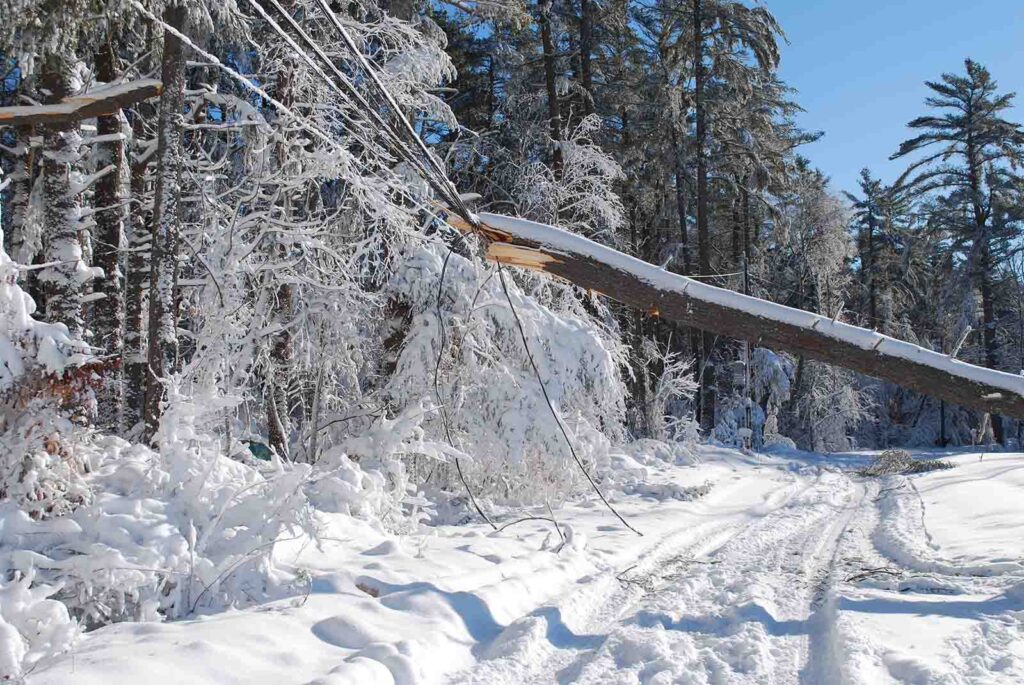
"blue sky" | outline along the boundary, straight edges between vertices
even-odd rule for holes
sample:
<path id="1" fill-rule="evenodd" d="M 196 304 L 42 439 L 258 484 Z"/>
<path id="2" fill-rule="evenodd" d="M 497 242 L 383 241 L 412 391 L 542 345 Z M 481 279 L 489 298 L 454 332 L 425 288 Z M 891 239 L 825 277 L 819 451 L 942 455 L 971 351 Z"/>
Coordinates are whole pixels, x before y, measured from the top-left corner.
<path id="1" fill-rule="evenodd" d="M 807 111 L 798 120 L 805 129 L 826 131 L 823 140 L 803 148 L 803 153 L 832 178 L 834 190 L 855 190 L 860 168 L 867 166 L 886 181 L 893 181 L 902 169 L 903 162 L 888 162 L 888 157 L 909 134 L 904 124 L 927 111 L 922 102 L 929 92 L 923 81 L 937 80 L 942 72 L 963 71 L 963 59 L 969 56 L 987 66 L 999 84 L 1000 90 L 1020 93 L 1010 118 L 1024 123 L 1024 0 L 771 0 L 766 4 L 778 18 L 791 44 L 783 46 L 781 76 L 798 91 L 797 102 Z"/>

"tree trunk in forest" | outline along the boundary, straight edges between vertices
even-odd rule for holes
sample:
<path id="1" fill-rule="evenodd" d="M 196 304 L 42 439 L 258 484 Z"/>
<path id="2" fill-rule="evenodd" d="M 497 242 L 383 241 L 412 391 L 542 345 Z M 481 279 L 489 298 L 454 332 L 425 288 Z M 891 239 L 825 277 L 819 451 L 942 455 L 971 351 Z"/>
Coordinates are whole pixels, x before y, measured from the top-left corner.
<path id="1" fill-rule="evenodd" d="M 707 131 L 705 93 L 706 71 L 704 60 L 703 7 L 702 0 L 693 0 L 693 35 L 694 91 L 696 170 L 696 218 L 698 250 L 698 269 L 701 275 L 708 276 L 712 273 L 710 253 L 707 150 Z M 705 430 L 713 429 L 715 416 L 714 376 L 712 358 L 715 343 L 714 337 L 706 331 L 702 338 L 698 380 L 699 384 L 698 421 Z"/>
<path id="2" fill-rule="evenodd" d="M 150 157 L 144 143 L 143 111 L 141 106 L 135 113 L 132 124 L 133 134 L 131 179 L 130 183 L 131 195 L 134 201 L 128 240 L 130 249 L 126 262 L 125 329 L 124 350 L 122 356 L 126 386 L 125 395 L 125 428 L 131 428 L 142 420 L 147 375 L 146 370 L 146 357 L 147 353 L 145 319 L 152 235 L 152 208 L 147 201 L 147 175 Z"/>
<path id="3" fill-rule="evenodd" d="M 741 202 L 739 196 L 734 196 L 731 202 L 731 217 L 732 221 L 731 230 L 731 255 L 733 267 L 738 270 L 741 266 L 742 256 L 742 242 L 743 228 L 740 207 Z M 740 182 L 737 178 L 737 188 Z"/>
<path id="4" fill-rule="evenodd" d="M 175 369 L 178 354 L 177 319 L 176 313 L 180 208 L 180 188 L 182 177 L 182 134 L 186 64 L 183 44 L 173 33 L 165 30 L 161 73 L 164 88 L 160 103 L 156 174 L 154 194 L 153 223 L 150 269 L 147 364 L 147 379 L 144 403 L 144 416 L 147 439 L 152 437 L 158 427 L 164 390 L 162 382 Z M 180 32 L 184 27 L 187 10 L 183 5 L 171 5 L 164 12 L 163 21 Z"/>
<path id="5" fill-rule="evenodd" d="M 272 324 L 278 326 L 278 331 L 273 334 L 270 341 L 270 366 L 268 370 L 265 389 L 265 398 L 268 424 L 268 440 L 271 447 L 284 459 L 290 458 L 289 445 L 291 431 L 288 393 L 291 383 L 292 342 L 289 327 L 294 314 L 292 285 L 288 283 L 279 283 L 273 298 Z M 285 65 L 277 77 L 278 98 L 288 109 L 294 104 L 294 72 L 296 65 L 290 60 L 286 60 Z M 284 139 L 278 143 L 276 154 L 279 167 L 283 171 L 289 166 L 287 143 Z M 280 258 L 287 254 L 287 246 L 275 239 L 272 249 L 275 258 Z M 287 218 L 290 213 L 289 201 L 286 195 L 280 208 Z"/>
<path id="6" fill-rule="evenodd" d="M 876 277 L 875 270 L 876 266 L 875 249 L 875 220 L 869 209 L 868 223 L 867 246 L 867 259 L 865 264 L 867 285 L 869 300 L 869 327 L 876 330 L 878 326 L 877 309 L 876 284 Z"/>
<path id="7" fill-rule="evenodd" d="M 675 195 L 677 215 L 683 259 L 683 275 L 690 274 L 692 267 L 688 236 L 688 208 L 685 184 L 685 162 L 682 136 L 675 121 L 673 121 L 671 128 L 675 175 Z"/>
<path id="8" fill-rule="evenodd" d="M 126 219 L 125 195 L 127 168 L 124 142 L 122 138 L 122 117 L 120 112 L 97 118 L 97 135 L 113 139 L 99 143 L 97 152 L 98 168 L 113 166 L 114 170 L 97 181 L 95 192 L 96 217 L 95 264 L 103 270 L 103 279 L 95 289 L 104 296 L 94 310 L 94 344 L 110 355 L 120 355 L 123 350 L 123 329 L 125 313 L 124 283 L 121 267 L 121 251 L 124 246 L 124 227 Z M 120 431 L 123 427 L 125 395 L 121 363 L 109 364 L 99 392 L 97 421 L 100 426 Z M 118 76 L 112 35 L 96 54 L 97 79 L 105 83 L 113 83 Z"/>
<path id="9" fill-rule="evenodd" d="M 21 126 L 16 129 L 17 143 L 15 151 L 24 158 L 19 161 L 9 177 L 11 183 L 10 198 L 10 216 L 6 218 L 3 227 L 10 246 L 9 254 L 15 262 L 27 265 L 33 263 L 40 251 L 41 247 L 38 229 L 33 230 L 28 219 L 31 203 L 31 197 L 37 174 L 37 155 L 31 140 L 34 130 L 34 126 Z M 27 290 L 34 290 L 35 271 L 19 271 L 17 278 L 22 287 Z"/>
<path id="10" fill-rule="evenodd" d="M 549 132 L 554 148 L 552 159 L 552 166 L 557 178 L 561 178 L 563 168 L 562 131 L 562 125 L 556 78 L 555 49 L 553 41 L 550 16 L 552 9 L 551 0 L 538 0 L 537 6 L 542 45 L 542 52 L 547 100 Z"/>
<path id="11" fill-rule="evenodd" d="M 148 287 L 152 231 L 152 207 L 147 187 L 149 163 L 152 156 L 151 141 L 145 139 L 146 131 L 144 121 L 153 119 L 157 111 L 151 103 L 140 103 L 135 106 L 131 120 L 132 133 L 130 184 L 131 210 L 126 228 L 129 251 L 126 259 L 125 292 L 125 332 L 122 356 L 125 384 L 125 429 L 132 429 L 142 421 L 147 376 L 146 369 L 147 342 L 146 337 L 146 299 Z M 147 23 L 143 45 L 152 44 L 154 29 Z M 145 57 L 139 67 L 144 74 L 150 71 L 150 59 Z"/>
<path id="12" fill-rule="evenodd" d="M 82 294 L 84 282 L 87 278 L 86 267 L 82 259 L 82 246 L 79 231 L 80 209 L 79 196 L 73 187 L 72 174 L 80 159 L 81 138 L 77 122 L 45 126 L 42 163 L 44 206 L 43 250 L 45 263 L 51 264 L 39 273 L 44 300 L 43 313 L 47 321 L 66 324 L 73 338 L 81 339 L 84 333 Z M 48 100 L 57 103 L 71 93 L 72 59 L 66 55 L 51 55 L 46 58 L 42 84 L 49 93 Z"/>
<path id="13" fill-rule="evenodd" d="M 583 110 L 585 115 L 593 114 L 595 110 L 594 90 L 592 65 L 593 43 L 593 5 L 591 0 L 580 0 L 580 74 L 581 82 L 584 92 Z"/>
<path id="14" fill-rule="evenodd" d="M 986 367 L 993 369 L 998 369 L 998 346 L 993 289 L 991 275 L 992 263 L 991 254 L 986 240 L 981 249 L 979 275 L 982 304 L 983 327 L 982 332 Z M 993 413 L 991 417 L 991 422 L 994 439 L 1001 444 L 1005 444 L 1005 438 L 1002 417 Z"/>
<path id="15" fill-rule="evenodd" d="M 971 192 L 971 201 L 975 226 L 975 242 L 978 247 L 977 266 L 975 276 L 982 300 L 983 329 L 982 333 L 986 366 L 991 369 L 998 368 L 996 325 L 991 278 L 992 258 L 988 222 L 990 218 L 982 200 L 981 182 L 983 171 L 978 148 L 973 134 L 969 132 L 965 143 L 968 168 L 968 179 Z M 991 424 L 995 440 L 1001 444 L 1005 443 L 1002 418 L 997 414 L 991 414 Z M 973 112 L 967 111 L 969 131 L 973 129 Z"/>
<path id="16" fill-rule="evenodd" d="M 665 319 L 692 326 L 712 334 L 742 340 L 860 372 L 936 398 L 981 411 L 1024 419 L 1024 379 L 1018 376 L 983 369 L 868 330 L 835 321 L 830 318 L 746 296 L 664 271 L 620 252 L 550 226 L 489 214 L 480 214 L 481 225 L 477 229 L 489 242 L 487 256 L 491 260 L 544 272 Z M 449 218 L 451 223 L 465 232 L 474 228 Z"/>

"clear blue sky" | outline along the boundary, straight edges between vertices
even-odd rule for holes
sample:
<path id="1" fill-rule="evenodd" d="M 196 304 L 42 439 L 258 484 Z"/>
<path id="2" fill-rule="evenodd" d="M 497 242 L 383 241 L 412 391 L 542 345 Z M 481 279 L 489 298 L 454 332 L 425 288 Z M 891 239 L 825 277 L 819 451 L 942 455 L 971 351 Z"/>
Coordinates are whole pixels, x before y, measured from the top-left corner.
<path id="1" fill-rule="evenodd" d="M 791 44 L 783 46 L 781 76 L 799 91 L 796 100 L 806 111 L 799 120 L 804 129 L 825 131 L 823 140 L 803 148 L 803 154 L 832 178 L 834 190 L 855 190 L 860 169 L 866 166 L 889 183 L 902 171 L 903 162 L 888 162 L 888 157 L 909 134 L 904 124 L 927 111 L 922 102 L 929 92 L 923 81 L 937 80 L 942 72 L 963 71 L 963 59 L 968 56 L 989 67 L 1001 90 L 1019 93 L 1011 118 L 1024 124 L 1024 0 L 769 0 L 766 4 L 779 20 Z"/>

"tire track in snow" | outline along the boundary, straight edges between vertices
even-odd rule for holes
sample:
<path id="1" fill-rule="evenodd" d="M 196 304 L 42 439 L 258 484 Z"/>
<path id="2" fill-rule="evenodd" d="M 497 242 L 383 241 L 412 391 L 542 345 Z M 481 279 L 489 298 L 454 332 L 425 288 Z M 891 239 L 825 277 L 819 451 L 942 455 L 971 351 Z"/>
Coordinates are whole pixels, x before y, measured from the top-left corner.
<path id="1" fill-rule="evenodd" d="M 828 661 L 827 655 L 812 657 L 812 650 L 827 649 L 827 641 L 809 639 L 812 631 L 828 627 L 822 598 L 827 596 L 842 534 L 866 498 L 866 490 L 839 472 L 822 471 L 782 497 L 769 496 L 767 510 L 747 515 L 727 526 L 708 524 L 710 533 L 673 551 L 671 544 L 663 546 L 624 577 L 627 582 L 621 588 L 610 572 L 592 581 L 558 605 L 546 607 L 512 624 L 480 654 L 481 662 L 470 672 L 461 674 L 452 683 L 614 683 L 621 676 L 624 682 L 670 682 L 687 672 L 739 682 L 788 684 L 822 682 L 813 679 Z"/>

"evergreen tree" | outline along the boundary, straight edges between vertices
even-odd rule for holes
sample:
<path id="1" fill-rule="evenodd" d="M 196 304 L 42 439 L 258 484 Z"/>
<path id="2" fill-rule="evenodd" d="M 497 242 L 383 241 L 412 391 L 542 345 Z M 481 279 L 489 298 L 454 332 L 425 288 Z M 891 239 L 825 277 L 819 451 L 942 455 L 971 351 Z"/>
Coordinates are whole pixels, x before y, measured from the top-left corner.
<path id="1" fill-rule="evenodd" d="M 954 235 L 981 299 L 984 363 L 989 368 L 999 368 L 998 318 L 995 300 L 1001 260 L 1005 259 L 1012 238 L 1018 236 L 1021 224 L 1007 209 L 1020 204 L 1024 178 L 1017 171 L 1024 163 L 1024 132 L 1020 125 L 1003 118 L 1014 98 L 1013 93 L 999 94 L 996 82 L 982 65 L 969 59 L 965 63 L 965 75 L 944 74 L 940 81 L 926 82 L 934 94 L 926 99 L 926 104 L 938 112 L 914 119 L 907 125 L 921 133 L 902 144 L 892 159 L 923 153 L 923 157 L 913 162 L 897 182 L 900 191 L 917 197 L 933 192 L 946 193 L 951 201 L 965 210 L 964 219 Z M 1005 441 L 1001 417 L 993 417 L 992 425 L 997 441 Z"/>

